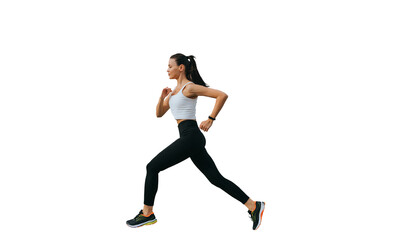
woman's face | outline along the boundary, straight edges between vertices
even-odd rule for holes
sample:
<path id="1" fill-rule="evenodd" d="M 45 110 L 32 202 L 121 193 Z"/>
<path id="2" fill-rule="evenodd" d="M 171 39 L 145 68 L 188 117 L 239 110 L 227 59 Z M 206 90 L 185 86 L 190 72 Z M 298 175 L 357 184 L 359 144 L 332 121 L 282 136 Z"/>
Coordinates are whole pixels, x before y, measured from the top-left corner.
<path id="1" fill-rule="evenodd" d="M 167 70 L 169 77 L 169 79 L 178 79 L 180 75 L 182 70 L 181 71 L 182 67 L 180 68 L 178 67 L 176 62 L 175 59 L 171 59 L 173 58 L 169 59 L 168 69 Z"/>

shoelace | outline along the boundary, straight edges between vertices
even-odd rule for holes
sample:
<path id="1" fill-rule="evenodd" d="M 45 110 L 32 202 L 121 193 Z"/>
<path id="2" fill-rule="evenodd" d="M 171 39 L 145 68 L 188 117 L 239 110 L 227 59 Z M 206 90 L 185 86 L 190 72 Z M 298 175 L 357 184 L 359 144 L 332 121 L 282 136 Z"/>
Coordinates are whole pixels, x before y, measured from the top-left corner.
<path id="1" fill-rule="evenodd" d="M 253 222 L 252 214 L 253 213 L 249 210 L 248 209 L 249 217 Z"/>
<path id="2" fill-rule="evenodd" d="M 142 214 L 142 212 L 139 212 L 138 216 L 137 214 L 136 217 L 133 219 L 137 220 L 139 217 L 140 219 L 140 217 Z"/>

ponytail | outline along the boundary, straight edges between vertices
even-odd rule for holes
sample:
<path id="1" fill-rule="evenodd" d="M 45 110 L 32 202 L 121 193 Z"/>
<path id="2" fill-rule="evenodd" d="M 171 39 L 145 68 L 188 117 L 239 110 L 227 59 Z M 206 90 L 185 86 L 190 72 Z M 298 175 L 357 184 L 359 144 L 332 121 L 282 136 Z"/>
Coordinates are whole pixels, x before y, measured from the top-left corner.
<path id="1" fill-rule="evenodd" d="M 209 87 L 203 80 L 198 71 L 194 55 L 186 56 L 180 53 L 178 53 L 173 55 L 169 58 L 175 59 L 176 62 L 179 67 L 182 63 L 185 66 L 186 72 L 185 72 L 187 79 L 195 83 L 195 84 L 202 85 L 202 86 Z"/>

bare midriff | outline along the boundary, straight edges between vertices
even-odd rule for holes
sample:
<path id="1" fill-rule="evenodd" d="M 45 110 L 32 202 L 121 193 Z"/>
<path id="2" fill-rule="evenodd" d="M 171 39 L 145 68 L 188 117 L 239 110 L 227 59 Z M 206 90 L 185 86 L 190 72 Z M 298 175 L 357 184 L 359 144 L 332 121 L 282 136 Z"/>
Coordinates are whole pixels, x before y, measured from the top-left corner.
<path id="1" fill-rule="evenodd" d="M 177 121 L 177 125 L 178 124 L 183 121 L 188 120 L 194 120 L 192 119 L 178 119 Z"/>

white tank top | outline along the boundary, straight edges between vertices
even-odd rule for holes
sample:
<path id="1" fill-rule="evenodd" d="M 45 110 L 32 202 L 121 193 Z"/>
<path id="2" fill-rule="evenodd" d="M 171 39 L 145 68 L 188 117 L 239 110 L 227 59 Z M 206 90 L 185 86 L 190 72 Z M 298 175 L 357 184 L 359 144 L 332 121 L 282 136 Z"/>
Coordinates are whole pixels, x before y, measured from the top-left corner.
<path id="1" fill-rule="evenodd" d="M 196 119 L 196 108 L 197 98 L 193 99 L 187 97 L 183 95 L 182 91 L 186 85 L 194 82 L 188 82 L 183 86 L 177 94 L 173 95 L 170 96 L 169 103 L 170 108 L 173 115 L 176 120 L 179 119 Z"/>

